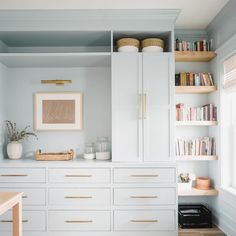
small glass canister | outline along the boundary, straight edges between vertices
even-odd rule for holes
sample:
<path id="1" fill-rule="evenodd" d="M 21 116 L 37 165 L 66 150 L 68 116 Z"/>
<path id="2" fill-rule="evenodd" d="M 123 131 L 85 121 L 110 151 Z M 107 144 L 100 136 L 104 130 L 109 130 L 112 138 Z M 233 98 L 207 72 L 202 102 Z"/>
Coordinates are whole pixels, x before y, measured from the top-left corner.
<path id="1" fill-rule="evenodd" d="M 94 143 L 86 143 L 85 145 L 84 158 L 87 159 L 92 160 L 90 159 L 95 159 L 95 147 Z"/>
<path id="2" fill-rule="evenodd" d="M 110 158 L 110 143 L 108 137 L 102 137 L 97 139 L 96 148 L 96 159 L 101 160 L 109 160 Z"/>

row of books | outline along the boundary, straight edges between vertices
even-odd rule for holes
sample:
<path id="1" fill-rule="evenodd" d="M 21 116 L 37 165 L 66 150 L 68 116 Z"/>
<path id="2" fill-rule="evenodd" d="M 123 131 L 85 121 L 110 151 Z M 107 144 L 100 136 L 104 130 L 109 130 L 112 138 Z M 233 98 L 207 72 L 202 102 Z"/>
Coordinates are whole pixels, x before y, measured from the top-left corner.
<path id="1" fill-rule="evenodd" d="M 175 86 L 213 86 L 214 84 L 212 76 L 210 73 L 200 73 L 186 72 L 183 72 L 175 74 Z"/>
<path id="2" fill-rule="evenodd" d="M 207 104 L 201 107 L 187 107 L 182 103 L 178 104 L 176 104 L 176 120 L 179 121 L 217 121 L 217 107 L 212 104 Z"/>
<path id="3" fill-rule="evenodd" d="M 209 155 L 216 155 L 216 150 L 215 139 L 212 137 L 202 137 L 204 138 L 199 138 L 191 140 L 177 139 L 176 142 L 176 155 L 179 156 L 185 156 L 192 155 L 190 156 Z"/>
<path id="4" fill-rule="evenodd" d="M 176 41 L 175 46 L 175 50 L 178 51 L 212 51 L 212 41 L 203 40 L 199 41 L 192 42 L 186 41 L 182 41 L 177 38 Z"/>

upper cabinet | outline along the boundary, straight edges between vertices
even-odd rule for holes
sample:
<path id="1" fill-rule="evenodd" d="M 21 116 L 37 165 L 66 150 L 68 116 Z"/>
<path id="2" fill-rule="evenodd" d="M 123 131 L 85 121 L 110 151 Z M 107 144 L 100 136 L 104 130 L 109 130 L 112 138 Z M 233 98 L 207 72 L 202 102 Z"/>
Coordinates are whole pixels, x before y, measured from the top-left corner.
<path id="1" fill-rule="evenodd" d="M 170 53 L 113 53 L 112 58 L 112 138 L 113 161 L 169 161 L 173 158 L 171 144 L 171 133 L 170 122 L 173 122 L 171 110 L 171 104 L 170 90 L 172 89 L 171 80 L 173 61 L 173 55 Z"/>

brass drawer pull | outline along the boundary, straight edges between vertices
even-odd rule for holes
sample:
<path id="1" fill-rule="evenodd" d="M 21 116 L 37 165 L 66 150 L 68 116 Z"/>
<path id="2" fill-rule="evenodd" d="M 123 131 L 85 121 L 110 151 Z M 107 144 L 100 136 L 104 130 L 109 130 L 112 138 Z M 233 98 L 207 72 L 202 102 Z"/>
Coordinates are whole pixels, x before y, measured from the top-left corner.
<path id="1" fill-rule="evenodd" d="M 0 222 L 3 223 L 13 223 L 13 220 L 1 220 Z M 22 220 L 22 223 L 28 223 L 30 221 L 26 220 Z"/>
<path id="2" fill-rule="evenodd" d="M 157 220 L 130 220 L 130 222 L 135 223 L 156 223 L 159 221 Z"/>
<path id="3" fill-rule="evenodd" d="M 146 174 L 145 176 L 145 174 L 143 175 L 139 174 L 141 175 L 137 174 L 139 175 L 130 175 L 130 177 L 157 177 L 160 175 L 156 174 L 150 175 Z"/>
<path id="4" fill-rule="evenodd" d="M 5 177 L 25 177 L 29 175 L 25 174 L 1 174 L 0 176 Z"/>
<path id="5" fill-rule="evenodd" d="M 63 198 L 70 199 L 91 199 L 94 197 L 90 196 L 66 196 Z"/>
<path id="6" fill-rule="evenodd" d="M 130 196 L 130 198 L 137 199 L 156 199 L 159 197 L 157 196 Z"/>
<path id="7" fill-rule="evenodd" d="M 86 175 L 72 174 L 71 175 L 69 174 L 64 176 L 67 177 L 82 177 L 83 179 L 83 177 L 87 178 L 91 178 L 93 176 L 91 175 Z"/>
<path id="8" fill-rule="evenodd" d="M 66 220 L 65 223 L 93 223 L 93 221 L 91 220 Z"/>

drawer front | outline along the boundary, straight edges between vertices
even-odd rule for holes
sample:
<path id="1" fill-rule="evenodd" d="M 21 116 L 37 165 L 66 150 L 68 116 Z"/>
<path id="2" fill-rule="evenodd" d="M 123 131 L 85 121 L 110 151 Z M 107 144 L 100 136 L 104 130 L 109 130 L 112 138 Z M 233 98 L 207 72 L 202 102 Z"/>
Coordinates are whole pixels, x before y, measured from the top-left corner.
<path id="1" fill-rule="evenodd" d="M 81 211 L 49 211 L 49 230 L 54 231 L 110 231 L 110 211 L 83 211 L 79 210 Z"/>
<path id="2" fill-rule="evenodd" d="M 20 192 L 24 192 L 24 193 L 22 197 L 23 206 L 26 205 L 46 205 L 46 190 L 42 188 L 0 188 L 0 191 L 7 191 Z"/>
<path id="3" fill-rule="evenodd" d="M 159 204 L 166 205 L 172 205 L 176 203 L 176 192 L 175 188 L 132 188 L 126 189 L 128 188 L 118 188 L 114 189 L 114 204 L 117 205 L 161 205 Z"/>
<path id="4" fill-rule="evenodd" d="M 30 168 L 32 169 L 26 168 L 28 169 L 24 168 L 0 168 L 0 183 L 28 183 L 26 182 L 33 183 L 45 183 L 45 169 L 41 168 Z"/>
<path id="5" fill-rule="evenodd" d="M 115 211 L 114 214 L 114 230 L 117 231 L 160 231 L 158 230 L 165 231 L 170 231 L 175 230 L 175 211 L 173 210 L 158 210 L 154 211 Z"/>
<path id="6" fill-rule="evenodd" d="M 175 183 L 176 176 L 175 172 L 175 168 L 127 168 L 121 169 L 123 168 L 115 168 L 114 171 L 114 182 L 117 183 Z"/>
<path id="7" fill-rule="evenodd" d="M 110 170 L 108 169 L 87 169 L 78 168 L 74 169 L 50 169 L 49 172 L 49 181 L 53 183 L 109 183 L 110 181 Z"/>
<path id="8" fill-rule="evenodd" d="M 23 211 L 22 220 L 23 224 L 23 231 L 45 231 L 46 229 L 46 219 L 45 212 L 43 211 Z M 11 231 L 12 229 L 12 213 L 13 212 L 9 211 L 4 214 L 0 216 L 0 231 Z"/>
<path id="9" fill-rule="evenodd" d="M 101 189 L 78 188 L 74 189 L 64 188 L 62 189 L 50 189 L 49 192 L 49 204 L 52 205 L 74 205 L 77 207 L 90 207 L 88 208 L 97 207 L 101 208 L 104 207 L 109 207 L 110 205 L 110 189 L 101 188 Z"/>

